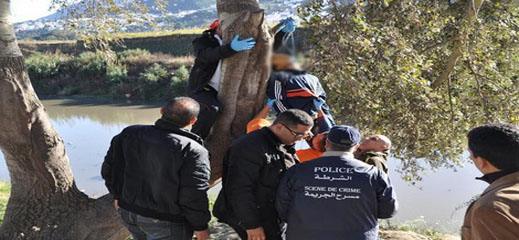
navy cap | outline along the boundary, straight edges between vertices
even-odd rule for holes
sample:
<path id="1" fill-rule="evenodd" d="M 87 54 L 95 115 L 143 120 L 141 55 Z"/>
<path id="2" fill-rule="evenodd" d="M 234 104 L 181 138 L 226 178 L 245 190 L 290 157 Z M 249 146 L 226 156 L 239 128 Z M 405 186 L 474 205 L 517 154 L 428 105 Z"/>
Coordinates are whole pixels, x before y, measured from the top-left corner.
<path id="1" fill-rule="evenodd" d="M 359 143 L 361 139 L 360 132 L 355 128 L 351 126 L 343 125 L 337 125 L 333 127 L 329 131 L 327 139 L 336 144 L 346 145 L 351 146 L 355 145 Z"/>

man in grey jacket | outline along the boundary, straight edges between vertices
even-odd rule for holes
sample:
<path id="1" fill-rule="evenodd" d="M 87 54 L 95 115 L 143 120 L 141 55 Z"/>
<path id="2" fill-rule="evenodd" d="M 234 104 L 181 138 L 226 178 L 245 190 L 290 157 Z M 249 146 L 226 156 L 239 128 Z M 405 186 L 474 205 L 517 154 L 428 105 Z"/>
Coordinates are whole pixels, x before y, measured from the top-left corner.
<path id="1" fill-rule="evenodd" d="M 340 125 L 332 128 L 329 132 L 326 144 L 326 151 L 322 157 L 293 167 L 289 169 L 279 185 L 276 202 L 276 206 L 280 219 L 288 223 L 286 239 L 350 239 L 354 240 L 367 239 L 375 240 L 378 236 L 378 218 L 389 218 L 395 215 L 398 205 L 395 192 L 388 177 L 381 169 L 358 160 L 353 157 L 353 153 L 358 146 L 360 139 L 360 134 L 357 129 L 349 126 Z"/>

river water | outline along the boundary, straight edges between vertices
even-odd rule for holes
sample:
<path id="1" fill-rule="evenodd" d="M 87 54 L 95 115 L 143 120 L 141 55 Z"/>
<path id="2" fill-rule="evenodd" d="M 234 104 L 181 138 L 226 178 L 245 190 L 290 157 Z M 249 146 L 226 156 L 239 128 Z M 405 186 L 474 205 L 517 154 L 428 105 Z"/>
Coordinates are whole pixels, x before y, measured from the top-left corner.
<path id="1" fill-rule="evenodd" d="M 50 99 L 42 101 L 52 121 L 54 127 L 63 139 L 65 143 L 67 152 L 78 188 L 91 196 L 96 197 L 104 195 L 107 191 L 100 176 L 100 168 L 112 137 L 120 132 L 125 126 L 136 124 L 151 124 L 160 116 L 159 111 L 160 104 L 149 104 L 137 102 L 120 102 L 87 98 L 70 98 L 68 99 Z M 436 171 L 426 171 L 422 173 L 424 179 L 414 185 L 402 180 L 399 174 L 393 170 L 399 168 L 398 160 L 391 159 L 389 163 L 390 176 L 397 193 L 400 205 L 400 209 L 393 221 L 423 226 L 425 223 L 429 227 L 456 233 L 460 225 L 466 208 L 466 204 L 470 199 L 483 191 L 487 184 L 473 178 L 482 176 L 473 165 L 467 162 L 465 167 L 455 169 L 440 169 Z M 0 152 L 0 178 L 9 182 L 9 175 L 2 155 Z M 210 194 L 216 195 L 219 190 L 218 186 L 210 190 Z"/>

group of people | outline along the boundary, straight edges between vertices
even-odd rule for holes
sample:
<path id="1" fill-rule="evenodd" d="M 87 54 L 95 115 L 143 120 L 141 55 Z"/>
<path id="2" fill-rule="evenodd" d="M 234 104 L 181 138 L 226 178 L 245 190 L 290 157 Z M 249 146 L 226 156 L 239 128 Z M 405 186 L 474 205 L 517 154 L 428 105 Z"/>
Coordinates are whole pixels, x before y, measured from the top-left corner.
<path id="1" fill-rule="evenodd" d="M 255 240 L 298 239 L 379 239 L 378 219 L 390 218 L 396 214 L 398 206 L 395 190 L 391 183 L 386 162 L 391 148 L 391 142 L 388 137 L 378 134 L 363 137 L 357 128 L 345 125 L 336 125 L 325 101 L 325 93 L 316 77 L 305 72 L 286 54 L 273 54 L 273 72 L 269 80 L 266 105 L 248 124 L 247 133 L 235 140 L 229 149 L 223 163 L 222 188 L 213 207 L 213 216 L 234 229 L 241 239 Z M 161 118 L 152 125 L 129 126 L 113 138 L 103 164 L 101 173 L 123 223 L 135 239 L 192 239 L 193 234 L 200 240 L 209 239 L 208 224 L 211 218 L 207 193 L 209 188 L 210 168 L 209 154 L 202 141 L 207 137 L 221 106 L 217 99 L 221 76 L 221 60 L 238 52 L 252 49 L 256 42 L 250 38 L 242 40 L 236 35 L 230 44 L 223 44 L 220 23 L 216 21 L 201 36 L 193 41 L 196 59 L 190 75 L 187 97 L 178 97 L 171 100 L 161 109 Z M 519 239 L 519 127 L 508 124 L 490 124 L 474 128 L 468 135 L 470 158 L 484 175 L 481 179 L 491 184 L 468 210 L 462 231 L 462 239 Z M 276 39 L 295 30 L 292 19 L 285 19 L 275 29 Z M 308 142 L 309 149 L 295 149 L 295 142 Z M 271 109 L 277 113 L 272 123 L 266 118 Z"/>

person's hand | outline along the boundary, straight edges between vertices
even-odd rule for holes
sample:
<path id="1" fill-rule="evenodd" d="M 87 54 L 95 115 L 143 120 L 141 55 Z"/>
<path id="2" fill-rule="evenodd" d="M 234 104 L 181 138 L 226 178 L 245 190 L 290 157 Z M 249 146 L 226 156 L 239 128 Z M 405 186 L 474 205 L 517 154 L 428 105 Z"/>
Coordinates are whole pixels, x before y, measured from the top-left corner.
<path id="1" fill-rule="evenodd" d="M 206 230 L 199 231 L 195 231 L 194 233 L 196 237 L 197 240 L 207 240 L 209 237 L 210 233 L 208 229 L 204 229 Z"/>
<path id="2" fill-rule="evenodd" d="M 117 211 L 119 208 L 118 200 L 116 198 L 114 201 L 114 206 Z"/>
<path id="3" fill-rule="evenodd" d="M 319 98 L 314 98 L 313 101 L 313 103 L 316 109 L 319 110 L 320 110 L 325 102 L 323 99 Z"/>
<path id="4" fill-rule="evenodd" d="M 266 238 L 264 231 L 262 227 L 257 227 L 259 228 L 251 229 L 246 230 L 248 238 L 247 236 L 247 239 L 250 240 L 265 240 Z"/>
<path id="5" fill-rule="evenodd" d="M 271 108 L 272 110 L 273 106 L 277 100 L 278 99 L 275 99 L 267 98 L 266 105 L 270 108 Z"/>
<path id="6" fill-rule="evenodd" d="M 284 27 L 280 30 L 283 31 L 285 33 L 291 33 L 295 31 L 296 27 L 294 20 L 291 18 L 286 18 L 283 22 Z"/>
<path id="7" fill-rule="evenodd" d="M 252 49 L 255 45 L 256 43 L 252 37 L 243 40 L 239 40 L 239 35 L 236 35 L 232 41 L 231 44 L 231 48 L 235 51 L 241 51 L 248 50 Z"/>

